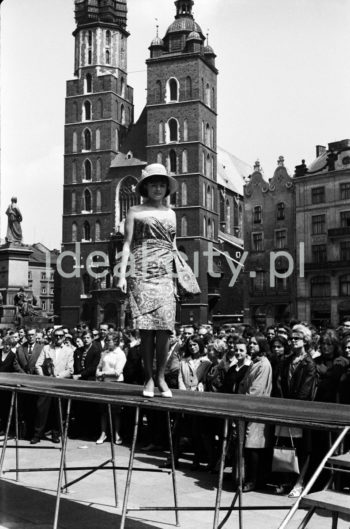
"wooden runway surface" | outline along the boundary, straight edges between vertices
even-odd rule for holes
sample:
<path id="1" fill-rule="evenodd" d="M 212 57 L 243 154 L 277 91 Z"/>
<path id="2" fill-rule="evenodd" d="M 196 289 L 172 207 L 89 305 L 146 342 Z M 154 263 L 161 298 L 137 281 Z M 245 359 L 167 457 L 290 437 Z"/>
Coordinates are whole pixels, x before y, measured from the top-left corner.
<path id="1" fill-rule="evenodd" d="M 209 416 L 279 424 L 286 424 L 321 429 L 333 429 L 342 428 L 350 425 L 350 406 L 338 404 L 313 402 L 274 398 L 224 394 L 208 392 L 196 392 L 173 390 L 173 398 L 163 398 L 155 392 L 155 398 L 149 399 L 142 397 L 142 387 L 121 383 L 86 381 L 80 381 L 14 373 L 0 373 L 0 391 L 5 390 L 68 398 L 75 400 L 84 400 L 157 410 L 162 410 L 180 413 L 184 412 Z"/>

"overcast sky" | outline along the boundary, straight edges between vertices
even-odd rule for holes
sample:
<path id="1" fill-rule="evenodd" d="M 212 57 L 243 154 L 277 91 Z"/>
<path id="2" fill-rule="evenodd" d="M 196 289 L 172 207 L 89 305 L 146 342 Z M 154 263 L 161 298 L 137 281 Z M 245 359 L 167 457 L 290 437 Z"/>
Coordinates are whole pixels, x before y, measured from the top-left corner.
<path id="1" fill-rule="evenodd" d="M 267 179 L 271 177 L 281 154 L 285 157 L 285 164 L 291 173 L 303 157 L 308 164 L 315 158 L 315 145 L 350 138 L 350 0 L 195 0 L 194 14 L 205 35 L 209 29 L 209 40 L 217 55 L 218 77 L 218 143 L 224 148 L 251 165 L 259 158 Z M 23 218 L 24 243 L 42 242 L 50 248 L 60 248 L 61 234 L 65 81 L 73 78 L 74 42 L 74 0 L 4 0 L 1 6 L 1 237 L 5 235 L 7 222 L 5 211 L 12 195 L 17 195 Z M 155 34 L 156 17 L 163 37 L 175 14 L 174 0 L 129 0 L 128 29 L 131 34 L 129 38 L 129 84 L 135 88 L 135 117 L 145 104 L 146 73 L 145 62 L 149 55 L 148 47 Z"/>

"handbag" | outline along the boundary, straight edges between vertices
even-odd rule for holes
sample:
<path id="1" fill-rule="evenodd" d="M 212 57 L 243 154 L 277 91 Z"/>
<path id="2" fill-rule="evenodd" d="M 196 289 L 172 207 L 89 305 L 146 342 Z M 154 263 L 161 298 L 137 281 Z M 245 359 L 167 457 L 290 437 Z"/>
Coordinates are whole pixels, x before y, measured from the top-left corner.
<path id="1" fill-rule="evenodd" d="M 177 292 L 180 297 L 193 296 L 191 295 L 199 294 L 201 291 L 195 276 L 193 272 L 189 266 L 184 260 L 178 251 L 174 251 L 174 261 L 176 284 L 177 288 Z"/>
<path id="2" fill-rule="evenodd" d="M 279 438 L 277 436 L 276 444 L 273 450 L 272 472 L 287 472 L 299 474 L 299 465 L 295 447 L 293 442 L 293 438 L 289 430 L 290 435 L 291 445 L 290 447 L 282 446 L 278 446 Z"/>

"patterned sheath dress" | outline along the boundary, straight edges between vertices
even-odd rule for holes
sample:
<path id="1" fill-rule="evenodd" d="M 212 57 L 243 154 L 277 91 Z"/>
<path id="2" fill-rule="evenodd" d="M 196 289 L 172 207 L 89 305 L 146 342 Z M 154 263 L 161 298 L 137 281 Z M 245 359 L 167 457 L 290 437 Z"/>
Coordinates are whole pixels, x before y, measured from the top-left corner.
<path id="1" fill-rule="evenodd" d="M 128 284 L 129 301 L 133 319 L 134 327 L 141 330 L 174 330 L 176 307 L 176 303 L 173 276 L 173 243 L 176 233 L 176 228 L 172 219 L 159 219 L 155 217 L 149 216 L 144 218 L 134 218 L 134 226 L 133 245 L 130 257 L 130 268 Z"/>

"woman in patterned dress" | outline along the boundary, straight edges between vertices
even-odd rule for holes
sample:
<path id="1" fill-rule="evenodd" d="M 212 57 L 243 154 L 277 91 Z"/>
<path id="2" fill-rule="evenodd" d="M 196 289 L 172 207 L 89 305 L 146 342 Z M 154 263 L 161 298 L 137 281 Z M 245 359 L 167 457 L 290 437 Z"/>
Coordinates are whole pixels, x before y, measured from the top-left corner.
<path id="1" fill-rule="evenodd" d="M 145 168 L 135 190 L 145 199 L 143 203 L 130 208 L 125 221 L 125 236 L 117 286 L 124 292 L 128 291 L 130 305 L 135 327 L 139 329 L 141 340 L 140 346 L 144 365 L 145 381 L 143 393 L 144 397 L 153 397 L 155 384 L 153 377 L 153 360 L 155 351 L 157 364 L 156 383 L 163 397 L 171 397 L 172 393 L 165 380 L 165 369 L 169 348 L 170 335 L 174 329 L 176 305 L 173 271 L 173 251 L 175 247 L 176 225 L 175 212 L 164 204 L 165 197 L 177 190 L 177 181 L 168 175 L 165 167 L 160 164 L 151 164 Z"/>

